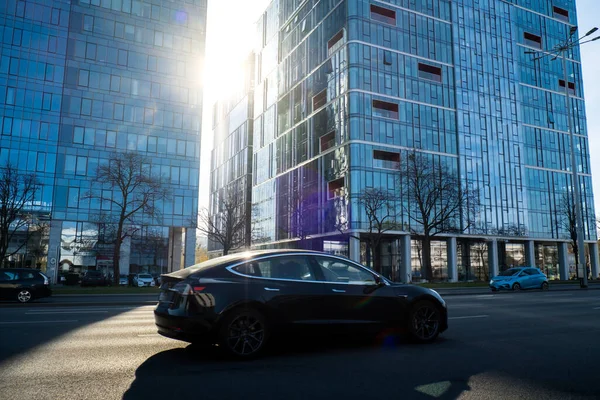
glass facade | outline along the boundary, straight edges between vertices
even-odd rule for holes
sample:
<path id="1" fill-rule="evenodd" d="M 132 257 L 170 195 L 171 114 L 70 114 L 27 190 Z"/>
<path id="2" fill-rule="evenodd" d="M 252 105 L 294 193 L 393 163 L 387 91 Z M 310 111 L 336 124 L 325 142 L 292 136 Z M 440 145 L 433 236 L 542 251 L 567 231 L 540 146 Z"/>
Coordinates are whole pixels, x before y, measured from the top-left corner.
<path id="1" fill-rule="evenodd" d="M 213 227 L 220 227 L 220 232 L 225 233 L 226 229 L 222 216 L 224 212 L 223 207 L 224 202 L 228 203 L 239 212 L 238 216 L 252 216 L 251 206 L 253 139 L 253 112 L 254 91 L 253 84 L 255 61 L 254 54 L 250 54 L 241 67 L 245 74 L 242 86 L 230 97 L 217 102 L 213 108 L 213 130 L 214 144 L 211 156 L 211 168 L 209 218 L 213 219 Z M 248 219 L 240 242 L 247 248 L 251 243 L 251 223 Z M 214 255 L 222 253 L 223 245 L 208 238 L 208 251 Z"/>
<path id="2" fill-rule="evenodd" d="M 200 72 L 204 53 L 206 20 L 206 0 L 147 1 L 127 0 L 7 0 L 1 10 L 0 111 L 2 126 L 0 164 L 9 162 L 24 171 L 35 172 L 43 185 L 39 193 L 40 206 L 52 214 L 49 256 L 55 266 L 62 261 L 74 264 L 78 262 L 69 251 L 61 252 L 80 231 L 99 239 L 99 230 L 89 228 L 100 211 L 111 212 L 97 200 L 84 200 L 84 194 L 90 190 L 97 166 L 105 162 L 116 152 L 138 152 L 148 158 L 153 175 L 162 175 L 168 182 L 170 199 L 160 204 L 161 221 L 141 217 L 140 224 L 152 227 L 151 231 L 168 240 L 170 230 L 191 227 L 190 221 L 197 212 L 198 195 L 202 93 Z M 132 260 L 141 258 L 132 242 Z M 84 266 L 95 267 L 95 261 L 87 260 Z M 187 239 L 192 244 L 193 229 Z M 92 254 L 102 253 L 96 248 Z"/>
<path id="3" fill-rule="evenodd" d="M 577 20 L 574 0 L 422 0 L 275 0 L 257 23 L 256 89 L 254 94 L 253 181 L 252 202 L 256 214 L 252 225 L 263 234 L 255 246 L 287 247 L 294 243 L 322 250 L 324 241 L 346 241 L 337 229 L 342 224 L 350 233 L 368 230 L 368 218 L 357 197 L 366 188 L 384 188 L 404 196 L 398 180 L 397 163 L 413 150 L 421 153 L 434 163 L 446 165 L 457 173 L 465 186 L 479 188 L 480 204 L 475 223 L 464 227 L 457 238 L 469 240 L 472 250 L 459 252 L 463 279 L 475 275 L 484 280 L 486 274 L 472 270 L 487 267 L 486 240 L 498 239 L 522 246 L 525 240 L 552 243 L 569 241 L 569 234 L 560 220 L 561 199 L 572 191 L 571 154 L 565 90 L 569 91 L 585 225 L 585 240 L 596 241 L 595 220 L 579 49 L 575 48 L 566 56 L 569 82 L 565 82 L 561 62 L 547 57 L 535 60 L 527 51 L 551 48 L 562 42 Z M 390 239 L 422 229 L 400 213 L 395 222 L 401 229 L 389 233 Z M 449 276 L 442 258 L 446 257 L 446 243 L 433 244 L 436 268 L 442 278 Z M 514 248 L 501 245 L 501 268 L 508 267 Z M 400 199 L 394 207 L 401 209 Z"/>

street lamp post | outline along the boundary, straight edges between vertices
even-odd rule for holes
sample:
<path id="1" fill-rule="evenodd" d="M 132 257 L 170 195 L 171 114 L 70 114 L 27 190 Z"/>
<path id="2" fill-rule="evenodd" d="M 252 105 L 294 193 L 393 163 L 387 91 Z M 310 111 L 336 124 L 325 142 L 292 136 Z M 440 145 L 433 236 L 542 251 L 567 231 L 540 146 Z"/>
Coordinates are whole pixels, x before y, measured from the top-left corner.
<path id="1" fill-rule="evenodd" d="M 588 284 L 588 280 L 585 260 L 584 225 L 583 214 L 581 205 L 580 190 L 577 161 L 575 150 L 575 134 L 573 128 L 571 113 L 569 86 L 567 63 L 567 52 L 580 45 L 600 39 L 600 36 L 594 38 L 586 41 L 581 41 L 596 32 L 598 28 L 594 27 L 582 37 L 573 41 L 573 37 L 577 30 L 577 26 L 572 26 L 566 34 L 566 39 L 564 43 L 556 45 L 552 50 L 546 51 L 526 51 L 525 54 L 539 54 L 533 60 L 538 60 L 548 56 L 553 56 L 552 60 L 556 60 L 560 54 L 561 57 L 563 70 L 568 127 L 570 138 L 571 156 L 572 184 L 573 188 L 572 192 L 575 209 L 574 221 L 575 221 L 577 236 L 577 243 L 579 260 L 576 260 L 578 276 L 581 267 L 583 270 L 583 276 L 581 283 L 581 288 L 587 288 Z"/>

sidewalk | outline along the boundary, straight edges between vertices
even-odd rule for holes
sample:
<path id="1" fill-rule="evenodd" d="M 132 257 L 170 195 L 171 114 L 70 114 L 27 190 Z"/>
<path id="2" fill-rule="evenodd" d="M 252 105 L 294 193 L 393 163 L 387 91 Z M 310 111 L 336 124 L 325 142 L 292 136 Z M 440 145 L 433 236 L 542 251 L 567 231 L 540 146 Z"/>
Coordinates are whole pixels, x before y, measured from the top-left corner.
<path id="1" fill-rule="evenodd" d="M 447 285 L 447 286 L 434 287 L 434 285 L 427 285 L 441 295 L 445 296 L 468 295 L 488 294 L 501 295 L 507 293 L 515 293 L 515 292 L 506 290 L 504 291 L 492 292 L 489 287 L 484 286 L 478 287 L 470 287 L 460 286 L 458 284 L 454 286 Z M 550 281 L 548 292 L 577 291 L 600 290 L 600 283 L 596 282 L 588 284 L 588 288 L 584 289 L 580 288 L 579 283 L 559 283 L 553 284 Z M 540 291 L 538 290 L 531 290 L 531 292 Z M 523 292 L 529 292 L 529 290 L 523 290 Z"/>

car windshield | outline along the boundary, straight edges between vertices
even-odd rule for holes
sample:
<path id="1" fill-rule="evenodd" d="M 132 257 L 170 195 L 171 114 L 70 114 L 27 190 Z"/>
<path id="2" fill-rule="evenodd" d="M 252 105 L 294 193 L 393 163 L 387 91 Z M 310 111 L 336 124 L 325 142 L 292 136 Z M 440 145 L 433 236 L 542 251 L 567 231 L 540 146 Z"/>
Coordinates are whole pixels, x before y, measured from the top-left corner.
<path id="1" fill-rule="evenodd" d="M 512 276 L 518 274 L 521 270 L 522 269 L 512 268 L 510 269 L 509 269 L 500 273 L 499 276 Z"/>
<path id="2" fill-rule="evenodd" d="M 145 279 L 152 279 L 152 276 L 148 274 L 140 274 L 139 277 Z"/>

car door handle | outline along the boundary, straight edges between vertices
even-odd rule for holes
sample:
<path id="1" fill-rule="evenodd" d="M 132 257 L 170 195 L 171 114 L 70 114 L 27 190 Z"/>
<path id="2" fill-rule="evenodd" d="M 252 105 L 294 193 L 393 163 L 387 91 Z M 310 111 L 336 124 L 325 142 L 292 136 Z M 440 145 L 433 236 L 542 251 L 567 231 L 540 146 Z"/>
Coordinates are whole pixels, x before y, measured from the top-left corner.
<path id="1" fill-rule="evenodd" d="M 264 288 L 266 291 L 279 292 L 280 290 L 281 289 L 275 288 L 264 287 Z"/>
<path id="2" fill-rule="evenodd" d="M 336 289 L 332 289 L 333 292 L 338 293 L 345 293 L 346 291 L 347 290 Z"/>

